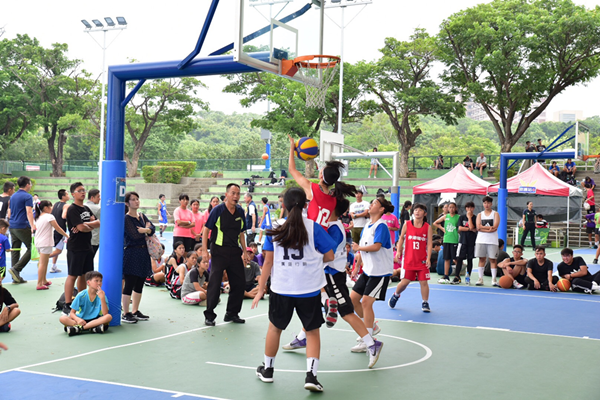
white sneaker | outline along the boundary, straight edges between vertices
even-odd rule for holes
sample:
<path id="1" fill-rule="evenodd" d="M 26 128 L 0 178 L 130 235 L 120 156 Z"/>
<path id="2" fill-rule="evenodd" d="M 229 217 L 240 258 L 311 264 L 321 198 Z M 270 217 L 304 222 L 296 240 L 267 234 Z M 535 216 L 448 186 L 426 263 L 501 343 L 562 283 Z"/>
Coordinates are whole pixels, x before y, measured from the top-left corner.
<path id="1" fill-rule="evenodd" d="M 373 332 L 372 336 L 376 335 L 381 332 L 381 329 L 379 325 L 375 322 L 373 326 Z"/>
<path id="2" fill-rule="evenodd" d="M 524 285 L 521 284 L 515 280 L 513 282 L 513 286 L 515 289 L 519 289 L 523 288 Z"/>
<path id="3" fill-rule="evenodd" d="M 481 278 L 483 277 L 479 278 L 477 282 L 476 281 L 476 286 L 483 286 L 484 284 L 483 278 Z"/>
<path id="4" fill-rule="evenodd" d="M 440 278 L 438 281 L 439 284 L 450 284 L 450 280 L 445 278 Z"/>
<path id="5" fill-rule="evenodd" d="M 492 286 L 496 287 L 500 287 L 500 286 L 497 281 L 497 280 L 494 279 L 492 282 Z"/>
<path id="6" fill-rule="evenodd" d="M 368 347 L 367 346 L 361 338 L 354 347 L 351 348 L 351 352 L 356 353 L 362 353 L 367 352 Z"/>
<path id="7" fill-rule="evenodd" d="M 596 282 L 592 281 L 592 291 L 596 293 L 600 294 L 600 284 L 599 286 Z"/>

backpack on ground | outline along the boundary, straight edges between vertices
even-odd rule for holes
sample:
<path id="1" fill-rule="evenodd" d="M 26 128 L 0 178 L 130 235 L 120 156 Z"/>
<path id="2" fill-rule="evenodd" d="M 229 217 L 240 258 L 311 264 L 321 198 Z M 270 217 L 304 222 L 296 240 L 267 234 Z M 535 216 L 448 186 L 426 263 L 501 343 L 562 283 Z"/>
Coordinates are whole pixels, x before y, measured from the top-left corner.
<path id="1" fill-rule="evenodd" d="M 63 292 L 56 303 L 55 309 L 54 307 L 52 311 L 53 312 L 62 311 L 66 303 L 65 300 L 65 296 L 64 292 Z M 78 292 L 77 288 L 73 288 L 73 293 L 71 301 L 75 298 L 78 293 Z"/>

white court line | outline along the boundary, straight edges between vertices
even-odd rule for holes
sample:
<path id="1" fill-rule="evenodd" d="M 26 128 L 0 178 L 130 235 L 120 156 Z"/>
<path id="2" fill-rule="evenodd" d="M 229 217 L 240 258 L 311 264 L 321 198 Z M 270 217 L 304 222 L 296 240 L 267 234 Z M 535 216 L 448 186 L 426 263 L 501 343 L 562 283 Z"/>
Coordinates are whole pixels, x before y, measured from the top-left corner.
<path id="1" fill-rule="evenodd" d="M 86 356 L 106 351 L 142 344 L 177 336 L 194 332 L 211 328 L 210 326 L 203 326 L 205 327 L 196 328 L 189 330 L 154 338 L 144 340 L 105 348 L 92 351 L 76 355 L 29 365 L 15 368 L 4 371 L 0 371 L 0 373 L 11 371 L 19 371 L 23 369 L 30 368 L 53 363 L 69 360 Z M 262 317 L 269 314 L 265 313 L 245 318 L 248 319 Z M 224 322 L 216 325 L 217 326 L 221 326 L 232 322 Z"/>
<path id="2" fill-rule="evenodd" d="M 98 383 L 116 386 L 147 390 L 164 393 L 173 394 L 174 395 L 170 397 L 177 397 L 188 396 L 198 398 L 205 398 L 219 400 L 227 400 L 222 398 L 195 394 L 169 390 L 154 388 L 147 387 L 143 386 L 112 382 L 100 380 L 75 377 L 42 372 L 32 371 L 22 371 L 16 371 L 19 372 L 47 376 L 81 381 Z"/>
<path id="3" fill-rule="evenodd" d="M 457 328 L 472 329 L 488 329 L 501 330 L 504 328 L 499 328 L 497 329 L 493 328 L 475 327 L 459 325 L 446 324 L 425 322 L 413 321 L 406 321 L 391 319 L 377 318 L 378 321 L 400 322 L 427 325 L 441 326 Z M 521 331 L 511 330 L 507 330 L 507 332 L 512 333 L 535 335 L 566 338 L 575 339 L 583 339 L 587 340 L 600 341 L 600 339 L 596 338 L 590 338 L 587 336 L 582 337 L 563 335 L 532 332 Z"/>
<path id="4" fill-rule="evenodd" d="M 408 342 L 416 345 L 424 349 L 426 353 L 424 356 L 417 360 L 408 363 L 385 367 L 369 369 L 339 370 L 318 370 L 319 374 L 326 373 L 343 373 L 364 372 L 395 369 L 414 365 L 425 361 L 432 356 L 432 350 L 421 343 L 404 338 L 380 333 L 376 336 L 380 337 L 380 336 L 392 338 Z M 208 364 L 243 369 L 256 370 L 256 367 L 244 366 L 240 365 L 212 362 L 209 361 L 205 363 Z M 277 369 L 277 372 L 306 373 L 306 370 L 295 370 Z M 331 330 L 343 332 L 349 332 L 354 333 L 354 330 L 349 330 L 332 328 Z"/>
<path id="5" fill-rule="evenodd" d="M 511 331 L 510 329 L 502 328 L 490 327 L 478 326 L 475 328 L 480 329 L 486 330 L 503 331 L 509 332 Z"/>
<path id="6" fill-rule="evenodd" d="M 473 290 L 451 289 L 443 289 L 430 286 L 430 290 L 444 291 L 453 292 L 457 292 L 482 294 L 486 294 L 506 296 L 524 297 L 531 298 L 538 298 L 556 300 L 564 300 L 585 302 L 596 303 L 600 303 L 600 299 L 598 300 L 587 300 L 582 297 L 590 296 L 582 294 L 577 296 L 582 298 L 578 298 L 560 297 L 542 296 L 536 295 L 529 295 L 514 293 L 517 290 L 511 291 L 513 293 L 503 293 L 499 290 L 483 290 Z M 410 285 L 408 288 L 420 290 L 420 286 L 413 285 L 412 288 Z M 387 288 L 390 289 L 395 289 L 393 288 Z"/>

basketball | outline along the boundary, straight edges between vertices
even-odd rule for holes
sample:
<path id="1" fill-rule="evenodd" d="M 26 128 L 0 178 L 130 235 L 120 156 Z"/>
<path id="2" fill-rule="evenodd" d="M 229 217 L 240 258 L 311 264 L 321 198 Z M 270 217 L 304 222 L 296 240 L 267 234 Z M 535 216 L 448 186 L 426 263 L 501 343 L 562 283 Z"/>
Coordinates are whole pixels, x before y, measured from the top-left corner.
<path id="1" fill-rule="evenodd" d="M 264 160 L 268 160 L 269 159 L 269 155 L 267 153 L 263 153 L 262 155 L 262 159 Z"/>
<path id="2" fill-rule="evenodd" d="M 563 279 L 565 278 L 558 280 L 556 287 L 557 286 L 560 291 L 565 292 L 569 290 L 571 286 L 571 282 L 567 279 Z"/>
<path id="3" fill-rule="evenodd" d="M 511 288 L 513 286 L 513 282 L 514 280 L 512 276 L 504 275 L 499 279 L 499 284 L 501 288 L 507 289 Z"/>
<path id="4" fill-rule="evenodd" d="M 303 137 L 296 141 L 295 147 L 295 151 L 298 158 L 304 161 L 317 157 L 319 153 L 319 149 L 316 141 L 312 138 L 307 137 Z"/>

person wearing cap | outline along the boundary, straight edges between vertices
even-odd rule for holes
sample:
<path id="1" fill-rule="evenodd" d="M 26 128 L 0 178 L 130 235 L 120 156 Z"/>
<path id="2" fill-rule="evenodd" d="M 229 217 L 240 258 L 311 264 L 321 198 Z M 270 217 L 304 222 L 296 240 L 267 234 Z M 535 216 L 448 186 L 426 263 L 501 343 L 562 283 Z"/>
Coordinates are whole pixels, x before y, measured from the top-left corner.
<path id="1" fill-rule="evenodd" d="M 247 247 L 246 250 L 247 256 L 247 260 L 244 271 L 245 272 L 246 284 L 245 288 L 244 297 L 254 299 L 258 292 L 258 278 L 261 274 L 261 270 L 257 262 L 252 261 L 255 255 L 253 250 L 251 247 Z"/>

